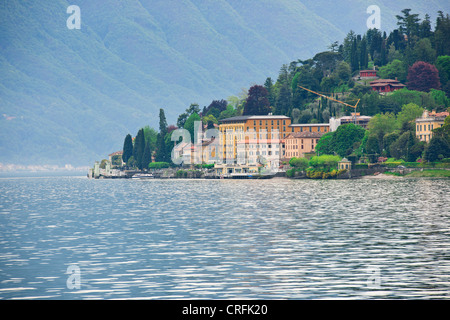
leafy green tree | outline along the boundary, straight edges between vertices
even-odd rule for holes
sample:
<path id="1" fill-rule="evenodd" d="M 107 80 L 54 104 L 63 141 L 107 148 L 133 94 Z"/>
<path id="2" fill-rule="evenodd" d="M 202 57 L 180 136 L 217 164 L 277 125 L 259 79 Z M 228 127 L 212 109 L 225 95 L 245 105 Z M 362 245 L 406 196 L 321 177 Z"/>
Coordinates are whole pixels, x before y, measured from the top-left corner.
<path id="1" fill-rule="evenodd" d="M 191 137 L 191 142 L 194 142 L 195 136 L 195 123 L 196 121 L 200 122 L 201 120 L 200 116 L 196 113 L 193 113 L 186 121 L 184 128 L 190 133 Z"/>
<path id="2" fill-rule="evenodd" d="M 214 124 L 218 125 L 218 120 L 211 114 L 208 115 L 203 117 L 202 120 L 203 124 L 207 125 L 207 129 L 209 129 L 214 128 Z"/>
<path id="3" fill-rule="evenodd" d="M 443 11 L 439 11 L 438 16 L 436 20 L 436 25 L 434 35 L 434 42 L 437 53 L 438 56 L 445 55 L 450 55 L 450 43 L 448 40 L 450 37 L 450 18 L 449 14 L 444 15 Z"/>
<path id="4" fill-rule="evenodd" d="M 315 148 L 316 153 L 320 155 L 327 154 L 333 154 L 334 150 L 333 143 L 332 145 L 333 140 L 334 132 L 328 132 L 321 137 Z"/>
<path id="5" fill-rule="evenodd" d="M 153 128 L 152 128 L 148 125 L 144 127 L 144 134 L 146 143 L 148 143 L 150 144 L 150 148 L 151 150 L 155 150 L 156 148 L 156 144 L 158 132 Z"/>
<path id="6" fill-rule="evenodd" d="M 294 167 L 302 171 L 303 171 L 308 167 L 309 163 L 308 159 L 304 158 L 302 158 L 292 157 L 289 162 L 290 166 Z"/>
<path id="7" fill-rule="evenodd" d="M 446 140 L 450 146 L 450 116 L 449 116 L 445 118 L 443 126 L 435 129 L 433 130 L 434 134 L 434 136 L 438 136 Z"/>
<path id="8" fill-rule="evenodd" d="M 335 77 L 341 81 L 344 82 L 348 82 L 348 80 L 350 80 L 352 74 L 351 71 L 350 65 L 346 62 L 345 61 L 341 61 L 338 65 L 334 72 Z"/>
<path id="9" fill-rule="evenodd" d="M 441 109 L 445 109 L 449 107 L 450 103 L 450 99 L 448 98 L 447 97 L 445 92 L 440 90 L 432 89 L 430 91 L 430 95 L 434 100 L 435 101 L 437 106 Z"/>
<path id="10" fill-rule="evenodd" d="M 230 104 L 231 105 L 228 105 L 226 110 L 221 112 L 218 118 L 216 119 L 220 120 L 232 117 L 237 116 L 238 113 L 236 109 Z"/>
<path id="11" fill-rule="evenodd" d="M 398 132 L 395 131 L 384 135 L 383 140 L 384 149 L 386 153 L 387 158 L 388 157 L 392 157 L 391 153 L 390 152 L 390 147 L 400 136 Z"/>
<path id="12" fill-rule="evenodd" d="M 401 33 L 406 35 L 409 43 L 411 41 L 413 35 L 417 35 L 419 30 L 419 23 L 420 19 L 418 18 L 419 14 L 410 14 L 411 10 L 412 9 L 404 9 L 403 11 L 402 9 L 403 16 L 399 15 L 396 15 L 397 21 L 398 19 L 397 24 Z"/>
<path id="13" fill-rule="evenodd" d="M 426 161 L 433 162 L 438 161 L 441 155 L 441 157 L 446 158 L 450 157 L 450 146 L 448 142 L 443 138 L 438 136 L 433 136 L 425 150 L 424 157 Z"/>
<path id="14" fill-rule="evenodd" d="M 321 169 L 330 170 L 328 169 L 333 169 L 337 168 L 338 162 L 342 159 L 338 156 L 330 155 L 322 155 L 320 156 L 315 156 L 310 159 L 309 164 L 311 166 L 314 168 Z"/>
<path id="15" fill-rule="evenodd" d="M 377 114 L 371 118 L 368 124 L 368 128 L 371 135 L 378 138 L 378 144 L 381 151 L 384 149 L 383 142 L 383 137 L 387 134 L 392 132 L 397 128 L 397 124 L 395 115 L 391 113 L 387 113 L 383 114 Z"/>
<path id="16" fill-rule="evenodd" d="M 403 105 L 402 110 L 397 115 L 398 128 L 401 128 L 404 123 L 411 123 L 415 121 L 415 119 L 420 117 L 423 113 L 424 109 L 421 107 L 413 103 L 410 103 L 406 105 Z"/>
<path id="17" fill-rule="evenodd" d="M 447 83 L 450 78 L 450 55 L 445 55 L 447 56 L 439 56 L 436 60 L 436 68 L 438 69 L 439 73 L 440 81 L 443 86 L 447 84 Z"/>
<path id="18" fill-rule="evenodd" d="M 377 136 L 375 135 L 369 135 L 369 136 L 366 142 L 365 151 L 368 154 L 380 154 L 379 140 Z"/>
<path id="19" fill-rule="evenodd" d="M 378 74 L 379 77 L 385 79 L 393 79 L 397 78 L 400 82 L 402 82 L 406 81 L 407 75 L 407 70 L 406 66 L 404 62 L 396 59 L 384 66 L 380 67 Z"/>
<path id="20" fill-rule="evenodd" d="M 424 38 L 422 39 L 421 39 L 415 44 L 413 52 L 414 52 L 414 56 L 416 61 L 423 61 L 431 64 L 435 62 L 436 56 L 436 50 L 433 49 L 429 38 Z"/>
<path id="21" fill-rule="evenodd" d="M 127 162 L 127 166 L 131 168 L 135 168 L 137 166 L 136 161 L 134 157 L 135 156 L 131 156 L 128 160 Z"/>
<path id="22" fill-rule="evenodd" d="M 125 163 L 127 163 L 129 158 L 133 155 L 133 145 L 132 138 L 130 134 L 127 134 L 124 141 L 123 152 L 122 158 Z"/>
<path id="23" fill-rule="evenodd" d="M 180 128 L 184 128 L 185 123 L 191 114 L 195 113 L 199 114 L 200 113 L 200 109 L 198 104 L 196 103 L 191 103 L 189 107 L 187 108 L 183 114 L 179 115 L 177 122 L 177 126 Z M 211 104 L 209 108 L 212 108 L 214 105 L 213 106 L 214 100 L 211 107 Z M 161 131 L 161 119 L 160 121 L 160 133 Z M 161 110 L 160 112 L 160 120 L 161 118 Z M 209 110 L 205 109 L 205 113 L 206 112 Z M 165 115 L 163 120 L 165 121 Z M 167 128 L 167 123 L 165 123 L 166 125 Z"/>
<path id="24" fill-rule="evenodd" d="M 365 129 L 357 125 L 353 124 L 346 124 L 338 127 L 333 136 L 332 144 L 334 150 L 339 156 L 344 157 L 349 155 L 353 152 L 355 143 L 360 142 L 363 138 L 365 133 Z"/>

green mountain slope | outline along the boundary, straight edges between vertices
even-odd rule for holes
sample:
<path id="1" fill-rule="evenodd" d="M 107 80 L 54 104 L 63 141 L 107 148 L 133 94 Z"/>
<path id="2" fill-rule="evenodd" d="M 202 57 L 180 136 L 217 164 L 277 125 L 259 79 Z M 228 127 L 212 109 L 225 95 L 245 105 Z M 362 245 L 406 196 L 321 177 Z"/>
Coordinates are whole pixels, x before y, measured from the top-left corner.
<path id="1" fill-rule="evenodd" d="M 159 107 L 165 109 L 169 123 L 175 123 L 177 115 L 193 102 L 206 106 L 214 99 L 224 99 L 255 83 L 261 83 L 269 76 L 275 77 L 281 65 L 300 58 L 305 59 L 325 50 L 331 42 L 343 39 L 350 26 L 365 24 L 368 1 L 353 0 L 338 4 L 334 1 L 254 0 L 106 0 L 102 1 L 80 0 L 76 3 L 81 9 L 81 30 L 70 30 L 66 27 L 67 7 L 74 3 L 61 0 L 30 1 L 9 0 L 0 2 L 0 163 L 30 164 L 87 165 L 122 147 L 121 143 L 127 133 L 136 134 L 138 128 L 148 124 L 157 127 Z M 448 6 L 447 2 L 435 0 L 431 2 L 419 1 L 416 8 L 421 13 L 431 8 L 430 15 Z M 394 22 L 397 12 L 389 1 L 374 1 L 387 13 L 395 11 L 389 20 Z M 402 0 L 394 6 L 408 7 L 406 0 Z"/>

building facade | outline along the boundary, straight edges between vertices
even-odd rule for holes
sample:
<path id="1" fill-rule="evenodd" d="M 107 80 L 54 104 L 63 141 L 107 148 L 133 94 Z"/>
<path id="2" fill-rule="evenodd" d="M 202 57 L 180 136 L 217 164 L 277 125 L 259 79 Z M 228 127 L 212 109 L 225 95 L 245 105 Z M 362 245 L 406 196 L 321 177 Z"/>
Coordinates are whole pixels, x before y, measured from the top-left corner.
<path id="1" fill-rule="evenodd" d="M 437 113 L 434 111 L 430 112 L 427 110 L 425 110 L 421 117 L 416 119 L 415 124 L 416 122 L 416 137 L 421 141 L 429 142 L 433 136 L 433 130 L 443 126 L 445 118 L 449 116 L 449 112 L 445 112 Z"/>
<path id="2" fill-rule="evenodd" d="M 375 78 L 377 77 L 377 73 L 376 70 L 361 70 L 359 73 L 360 78 Z"/>
<path id="3" fill-rule="evenodd" d="M 376 91 L 382 94 L 385 93 L 392 92 L 403 88 L 406 87 L 406 86 L 396 79 L 395 80 L 389 79 L 378 79 L 370 82 L 370 86 L 372 87 L 372 90 Z"/>
<path id="4" fill-rule="evenodd" d="M 315 148 L 321 137 L 325 133 L 321 132 L 315 132 L 303 131 L 305 132 L 292 133 L 287 136 L 284 142 L 285 152 L 284 159 L 290 159 L 294 157 L 303 157 L 305 153 L 315 152 Z"/>
<path id="5" fill-rule="evenodd" d="M 291 124 L 289 127 L 291 128 L 291 132 L 294 133 L 309 132 L 313 132 L 326 133 L 330 131 L 330 124 L 328 123 L 323 123 L 319 124 Z"/>

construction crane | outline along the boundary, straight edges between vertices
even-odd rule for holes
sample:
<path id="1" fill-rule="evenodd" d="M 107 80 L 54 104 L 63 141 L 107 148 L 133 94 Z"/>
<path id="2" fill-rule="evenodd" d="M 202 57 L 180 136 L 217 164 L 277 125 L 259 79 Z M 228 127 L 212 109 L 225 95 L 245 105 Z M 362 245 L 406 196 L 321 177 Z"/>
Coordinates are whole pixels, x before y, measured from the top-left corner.
<path id="1" fill-rule="evenodd" d="M 329 96 L 324 95 L 320 93 L 313 91 L 307 88 L 303 87 L 299 85 L 297 86 L 305 90 L 320 96 L 333 101 L 343 104 L 350 107 L 354 108 L 356 112 L 356 108 L 360 100 L 359 98 L 354 106 L 344 102 L 340 101 Z"/>

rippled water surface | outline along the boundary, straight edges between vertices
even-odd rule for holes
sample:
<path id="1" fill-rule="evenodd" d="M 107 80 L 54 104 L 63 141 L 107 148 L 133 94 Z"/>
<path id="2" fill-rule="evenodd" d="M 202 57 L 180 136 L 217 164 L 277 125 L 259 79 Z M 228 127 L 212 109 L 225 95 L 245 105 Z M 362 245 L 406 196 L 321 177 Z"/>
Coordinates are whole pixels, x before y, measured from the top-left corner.
<path id="1" fill-rule="evenodd" d="M 450 179 L 351 180 L 329 180 L 325 181 L 274 179 L 270 180 L 161 180 L 143 181 L 121 180 L 89 180 L 83 177 L 54 177 L 50 178 L 0 178 L 0 299 L 7 299 L 233 299 L 322 299 L 450 298 Z M 68 266 L 77 266 L 80 271 L 78 279 L 67 273 Z M 80 284 L 79 288 L 67 284 L 67 279 L 72 284 Z"/>

